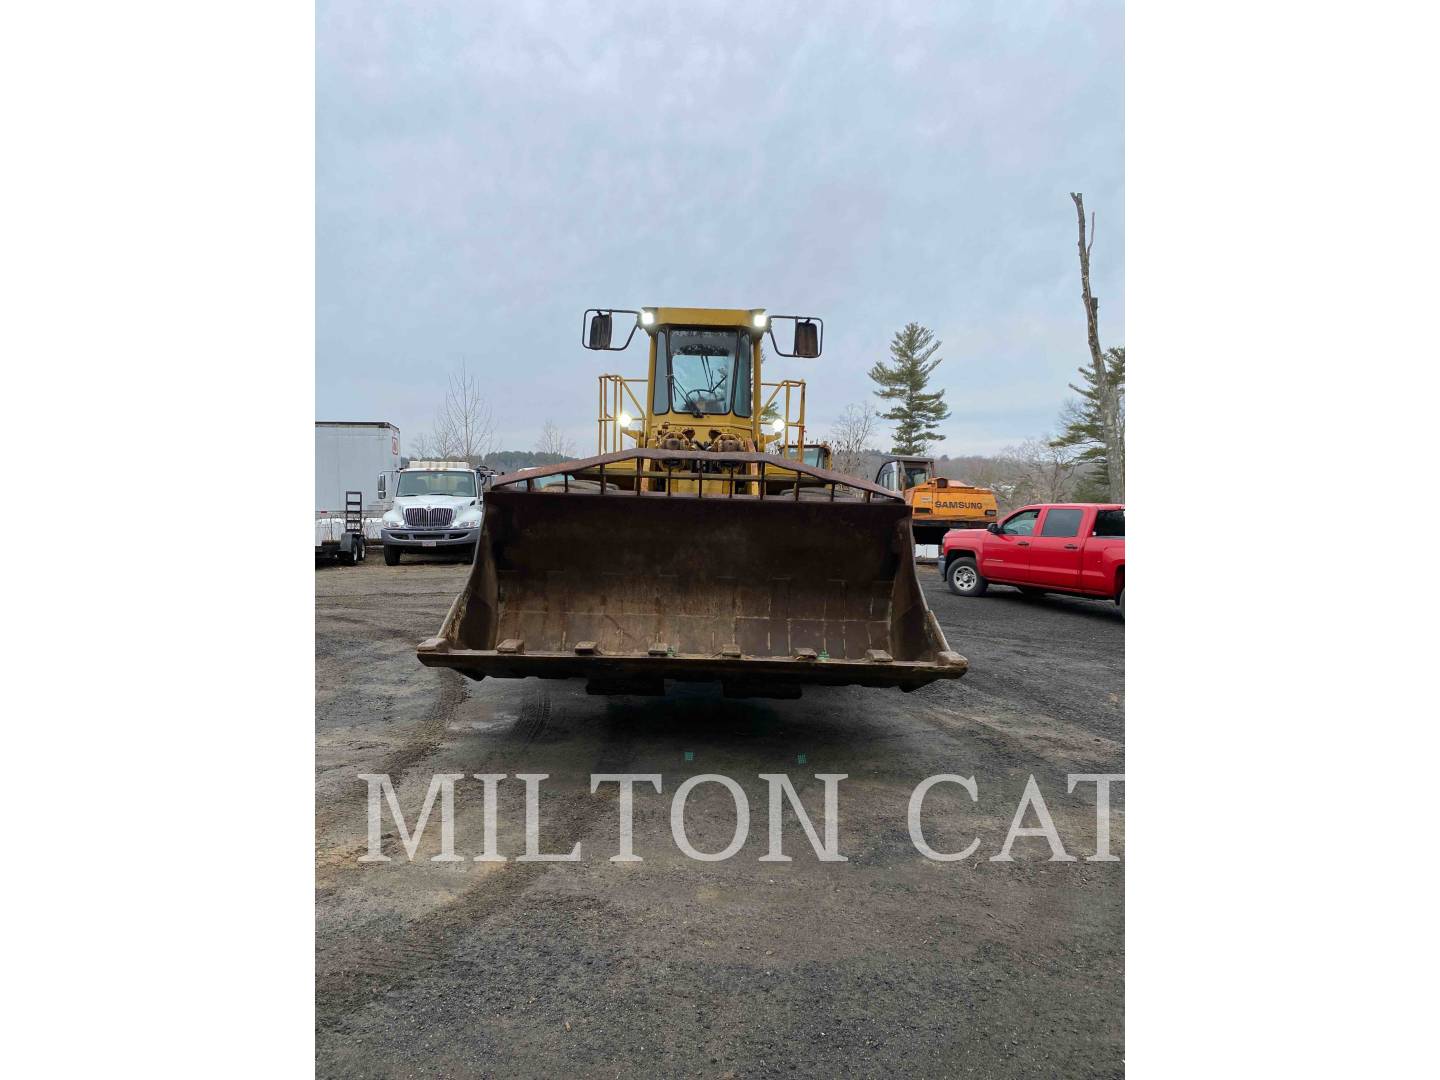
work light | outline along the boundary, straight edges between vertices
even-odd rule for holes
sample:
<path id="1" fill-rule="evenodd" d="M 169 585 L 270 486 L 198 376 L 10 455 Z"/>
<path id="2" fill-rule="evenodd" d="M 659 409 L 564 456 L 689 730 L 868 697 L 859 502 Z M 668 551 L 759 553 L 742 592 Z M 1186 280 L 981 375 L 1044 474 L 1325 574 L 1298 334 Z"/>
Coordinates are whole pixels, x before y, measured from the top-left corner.
<path id="1" fill-rule="evenodd" d="M 640 314 L 640 321 L 641 325 L 646 327 L 653 326 L 655 322 L 655 313 L 654 309 L 642 308 Z"/>
<path id="2" fill-rule="evenodd" d="M 762 331 L 767 327 L 768 317 L 766 311 L 762 309 L 752 311 L 752 320 L 754 328 Z"/>

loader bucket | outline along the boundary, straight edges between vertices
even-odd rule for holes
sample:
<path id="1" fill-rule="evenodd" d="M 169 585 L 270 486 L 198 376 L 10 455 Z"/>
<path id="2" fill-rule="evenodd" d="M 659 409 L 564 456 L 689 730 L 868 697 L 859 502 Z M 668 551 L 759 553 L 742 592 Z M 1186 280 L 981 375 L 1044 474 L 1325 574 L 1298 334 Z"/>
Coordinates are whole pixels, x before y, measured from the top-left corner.
<path id="1" fill-rule="evenodd" d="M 798 697 L 803 685 L 860 685 L 911 690 L 940 678 L 960 678 L 968 668 L 964 658 L 950 651 L 915 576 L 909 507 L 890 491 L 787 461 L 797 481 L 788 495 L 773 496 L 774 483 L 738 483 L 722 495 L 699 485 L 694 460 L 720 457 L 697 452 L 632 451 L 499 478 L 486 496 L 482 533 L 468 581 L 437 635 L 419 645 L 418 657 L 425 665 L 454 668 L 473 678 L 584 678 L 591 693 L 663 694 L 666 680 L 719 682 L 727 696 Z M 766 462 L 774 475 L 774 455 L 736 454 L 723 459 L 733 471 Z M 663 490 L 647 490 L 646 470 L 662 466 L 671 480 Z M 564 486 L 536 484 L 564 472 Z M 694 475 L 687 494 L 675 476 Z"/>

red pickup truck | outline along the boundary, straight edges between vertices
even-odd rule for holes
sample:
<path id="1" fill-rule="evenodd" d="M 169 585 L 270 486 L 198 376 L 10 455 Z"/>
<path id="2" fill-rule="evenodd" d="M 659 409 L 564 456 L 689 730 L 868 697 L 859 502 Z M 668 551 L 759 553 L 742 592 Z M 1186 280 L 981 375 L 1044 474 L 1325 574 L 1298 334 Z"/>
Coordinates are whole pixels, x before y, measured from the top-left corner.
<path id="1" fill-rule="evenodd" d="M 1114 504 L 1056 504 L 1027 505 L 983 530 L 950 530 L 943 539 L 940 568 L 951 592 L 963 596 L 980 596 L 991 583 L 1015 586 L 1028 595 L 1058 593 L 1115 600 L 1123 619 L 1125 578 L 1124 505 Z"/>

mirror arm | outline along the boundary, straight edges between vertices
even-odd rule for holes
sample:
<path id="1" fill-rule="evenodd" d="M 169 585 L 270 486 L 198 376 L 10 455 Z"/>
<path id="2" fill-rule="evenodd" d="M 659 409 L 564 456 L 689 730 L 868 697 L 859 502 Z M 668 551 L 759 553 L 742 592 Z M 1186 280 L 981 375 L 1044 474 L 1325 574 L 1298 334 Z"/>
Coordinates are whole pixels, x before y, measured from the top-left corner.
<path id="1" fill-rule="evenodd" d="M 592 348 L 588 342 L 586 332 L 591 312 L 610 314 L 630 314 L 636 316 L 630 332 L 623 345 L 618 346 L 608 346 L 602 351 L 623 351 L 628 348 L 639 326 L 640 311 L 628 309 L 587 309 L 582 315 L 581 345 L 588 349 Z"/>
<path id="2" fill-rule="evenodd" d="M 813 323 L 818 327 L 816 357 L 820 356 L 823 352 L 823 337 L 824 329 L 823 320 L 817 317 L 809 316 L 785 315 L 772 315 L 768 317 L 766 332 L 769 336 L 774 350 L 777 355 L 792 358 L 798 356 L 796 352 L 785 352 L 779 348 L 773 332 L 773 327 L 776 320 L 790 320 L 798 323 L 802 321 Z"/>

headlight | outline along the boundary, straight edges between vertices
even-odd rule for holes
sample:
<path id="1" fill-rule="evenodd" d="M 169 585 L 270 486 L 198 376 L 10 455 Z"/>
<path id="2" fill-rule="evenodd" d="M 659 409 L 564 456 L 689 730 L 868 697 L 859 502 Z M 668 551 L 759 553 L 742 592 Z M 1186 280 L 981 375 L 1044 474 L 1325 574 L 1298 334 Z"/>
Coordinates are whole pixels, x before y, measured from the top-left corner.
<path id="1" fill-rule="evenodd" d="M 786 421 L 782 418 L 777 418 L 772 422 L 771 427 L 776 434 L 784 434 L 786 427 Z"/>
<path id="2" fill-rule="evenodd" d="M 480 528 L 483 519 L 479 516 L 465 518 L 455 521 L 455 527 L 463 529 L 469 529 Z"/>
<path id="3" fill-rule="evenodd" d="M 642 309 L 640 315 L 640 322 L 642 326 L 648 327 L 654 325 L 655 321 L 655 311 L 652 309 Z"/>
<path id="4" fill-rule="evenodd" d="M 403 519 L 397 516 L 393 517 L 387 514 L 382 517 L 381 523 L 383 527 L 390 528 L 400 528 L 403 524 Z"/>
<path id="5" fill-rule="evenodd" d="M 618 416 L 619 425 L 623 428 L 627 428 L 633 423 L 633 419 L 628 412 L 621 411 Z"/>
<path id="6" fill-rule="evenodd" d="M 766 328 L 768 316 L 765 310 L 756 310 L 752 312 L 752 322 L 755 329 L 762 330 Z"/>

